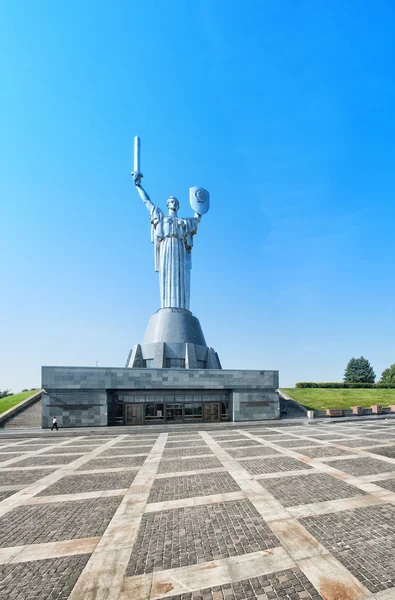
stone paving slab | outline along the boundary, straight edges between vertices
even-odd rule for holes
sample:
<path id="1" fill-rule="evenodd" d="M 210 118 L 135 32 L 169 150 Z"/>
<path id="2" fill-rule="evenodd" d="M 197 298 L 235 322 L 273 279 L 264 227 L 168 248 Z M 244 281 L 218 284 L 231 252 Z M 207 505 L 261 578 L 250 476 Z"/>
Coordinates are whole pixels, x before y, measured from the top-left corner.
<path id="1" fill-rule="evenodd" d="M 233 492 L 240 491 L 240 488 L 230 474 L 225 472 L 218 472 L 216 473 L 203 473 L 158 479 L 153 485 L 148 500 L 149 503 L 163 502 L 173 500 Z"/>
<path id="2" fill-rule="evenodd" d="M 111 490 L 128 488 L 132 483 L 136 475 L 136 471 L 130 470 L 120 472 L 70 475 L 67 476 L 40 492 L 37 496 L 47 496 L 54 495 L 73 494 L 85 492 Z M 88 463 L 83 466 L 86 468 Z"/>
<path id="3" fill-rule="evenodd" d="M 62 558 L 58 558 L 5 565 L 0 565 L 0 599 L 21 600 L 44 599 L 48 600 L 59 599 L 63 600 L 68 598 L 81 573 L 89 559 L 90 554 L 81 555 Z"/>
<path id="4" fill-rule="evenodd" d="M 50 542 L 80 538 L 94 537 L 103 534 L 116 509 L 121 501 L 121 497 L 112 497 L 89 500 L 78 500 L 71 502 L 52 503 L 20 506 L 0 518 L 0 548 L 12 546 Z"/>

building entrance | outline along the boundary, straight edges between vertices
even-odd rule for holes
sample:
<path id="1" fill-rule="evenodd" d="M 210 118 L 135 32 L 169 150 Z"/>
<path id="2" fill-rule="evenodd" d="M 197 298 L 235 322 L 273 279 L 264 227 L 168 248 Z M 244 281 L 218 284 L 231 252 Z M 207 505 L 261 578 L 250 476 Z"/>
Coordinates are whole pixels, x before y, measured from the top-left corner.
<path id="1" fill-rule="evenodd" d="M 108 425 L 132 425 L 191 422 L 216 422 L 229 420 L 230 404 L 229 393 L 225 391 L 215 391 L 203 394 L 190 392 L 186 393 L 158 393 L 154 391 L 142 394 L 137 391 L 118 391 L 108 392 Z"/>

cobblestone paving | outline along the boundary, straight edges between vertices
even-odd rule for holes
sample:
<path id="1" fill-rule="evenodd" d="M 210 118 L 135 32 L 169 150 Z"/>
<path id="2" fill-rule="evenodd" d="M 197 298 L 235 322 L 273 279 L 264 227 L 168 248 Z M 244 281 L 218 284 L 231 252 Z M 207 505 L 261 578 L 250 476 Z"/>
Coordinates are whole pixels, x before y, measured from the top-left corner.
<path id="1" fill-rule="evenodd" d="M 125 468 L 129 468 L 141 466 L 147 458 L 146 454 L 142 456 L 122 456 L 122 458 L 101 458 L 93 459 L 89 461 L 77 469 L 86 471 L 89 470 L 95 470 L 115 468 L 123 467 Z"/>
<path id="2" fill-rule="evenodd" d="M 369 452 L 380 455 L 385 456 L 389 458 L 395 458 L 395 446 L 389 446 L 387 447 L 380 447 L 369 449 Z"/>
<path id="3" fill-rule="evenodd" d="M 27 484 L 34 482 L 50 474 L 53 471 L 50 469 L 35 469 L 23 471 L 19 471 L 5 470 L 6 468 L 11 470 L 12 466 L 9 466 L 0 470 L 0 486 L 8 485 L 12 485 Z"/>
<path id="4" fill-rule="evenodd" d="M 203 440 L 201 439 L 202 440 L 190 441 L 186 441 L 188 440 L 176 442 L 172 441 L 167 442 L 166 446 L 166 450 L 171 448 L 175 449 L 181 447 L 193 447 L 205 445 Z"/>
<path id="5" fill-rule="evenodd" d="M 320 447 L 308 448 L 301 448 L 299 452 L 304 455 L 313 458 L 318 458 L 339 456 L 346 455 L 352 455 L 352 452 L 348 451 L 329 446 L 318 446 Z"/>
<path id="6" fill-rule="evenodd" d="M 240 439 L 233 441 L 234 440 L 228 441 L 220 441 L 218 442 L 221 446 L 222 447 L 226 449 L 229 448 L 243 447 L 254 446 L 262 446 L 259 442 L 252 440 L 248 438 L 243 438 L 245 439 Z"/>
<path id="7" fill-rule="evenodd" d="M 101 456 L 105 457 L 129 455 L 130 456 L 135 454 L 148 455 L 151 449 L 146 447 L 130 447 L 124 446 L 126 447 L 117 446 L 104 451 L 101 454 Z"/>
<path id="8" fill-rule="evenodd" d="M 31 456 L 14 464 L 15 467 L 45 466 L 48 465 L 56 465 L 67 464 L 79 458 L 82 454 L 76 455 L 57 455 L 51 456 L 45 455 Z"/>
<path id="9" fill-rule="evenodd" d="M 120 472 L 89 474 L 68 475 L 52 485 L 48 487 L 39 494 L 39 496 L 45 496 L 80 493 L 83 492 L 100 491 L 129 488 L 136 475 L 136 471 L 129 470 Z"/>
<path id="10" fill-rule="evenodd" d="M 274 547 L 279 544 L 278 540 L 253 506 L 247 499 L 203 506 L 162 511 L 144 515 L 140 527 L 127 570 L 127 575 L 136 575 L 154 571 L 174 568 L 257 551 Z"/>
<path id="11" fill-rule="evenodd" d="M 0 491 L 0 502 L 5 499 L 17 492 L 19 490 L 10 490 L 6 491 Z M 0 597 L 1 599 L 1 595 Z"/>
<path id="12" fill-rule="evenodd" d="M 43 456 L 49 454 L 68 454 L 72 453 L 75 454 L 79 454 L 88 452 L 92 451 L 92 447 L 80 446 L 76 447 L 62 446 L 64 447 L 59 447 L 50 449 L 40 455 Z"/>
<path id="13" fill-rule="evenodd" d="M 313 473 L 308 475 L 290 476 L 279 478 L 261 480 L 259 483 L 266 489 L 286 507 L 312 503 L 321 502 L 356 496 L 364 493 L 355 487 L 324 473 Z"/>
<path id="14" fill-rule="evenodd" d="M 303 439 L 298 440 L 292 439 L 294 440 L 278 441 L 272 442 L 274 443 L 280 447 L 285 448 L 297 448 L 308 447 L 318 446 L 322 445 L 318 442 L 311 440 L 307 440 L 309 439 L 301 440 Z"/>
<path id="15" fill-rule="evenodd" d="M 369 440 L 365 438 L 363 440 L 362 438 L 358 439 L 353 439 L 349 438 L 351 439 L 340 440 L 340 439 L 332 443 L 347 447 L 354 448 L 359 448 L 372 446 L 377 445 L 381 442 Z"/>
<path id="16" fill-rule="evenodd" d="M 174 459 L 168 460 L 162 460 L 159 465 L 158 473 L 182 472 L 198 470 L 209 469 L 217 468 L 222 467 L 222 463 L 214 456 L 206 456 L 203 460 L 198 458 L 185 459 L 179 460 Z"/>
<path id="17" fill-rule="evenodd" d="M 168 449 L 166 447 L 163 453 L 163 458 L 190 457 L 204 455 L 213 455 L 211 450 L 207 445 L 205 446 L 188 448 Z"/>
<path id="18" fill-rule="evenodd" d="M 20 506 L 0 518 L 0 547 L 6 547 L 27 544 L 33 544 L 97 536 L 103 534 L 116 509 L 121 501 L 121 497 L 113 497 L 34 505 Z"/>
<path id="19" fill-rule="evenodd" d="M 217 473 L 204 473 L 159 479 L 155 481 L 151 490 L 148 501 L 149 503 L 160 502 L 179 499 L 226 493 L 230 492 L 241 491 L 240 488 L 228 472 L 219 472 Z"/>
<path id="20" fill-rule="evenodd" d="M 318 540 L 360 581 L 372 592 L 377 592 L 395 586 L 395 563 L 394 559 L 395 547 L 395 505 L 385 505 L 355 510 L 351 510 L 300 519 L 304 527 Z"/>
<path id="21" fill-rule="evenodd" d="M 349 459 L 345 459 L 337 461 L 330 461 L 330 466 L 344 472 L 357 477 L 368 475 L 374 475 L 388 472 L 395 471 L 395 463 L 393 464 L 368 457 Z"/>
<path id="22" fill-rule="evenodd" d="M 333 441 L 337 440 L 344 439 L 340 434 L 318 434 L 310 433 L 312 434 L 307 434 L 307 437 L 312 438 L 319 440 L 326 441 Z"/>
<path id="23" fill-rule="evenodd" d="M 389 478 L 391 479 L 381 480 L 376 482 L 376 486 L 377 485 L 388 490 L 395 492 L 395 479 L 393 478 Z"/>
<path id="24" fill-rule="evenodd" d="M 310 469 L 311 467 L 307 464 L 290 457 L 284 456 L 278 457 L 277 456 L 270 458 L 261 458 L 247 460 L 243 460 L 241 464 L 247 471 L 253 474 L 260 474 L 273 473 L 285 471 L 291 471 L 305 469 Z"/>
<path id="25" fill-rule="evenodd" d="M 226 448 L 227 453 L 231 456 L 235 458 L 242 458 L 252 456 L 263 456 L 274 455 L 279 454 L 279 451 L 270 447 L 260 445 L 256 445 L 256 446 L 244 448 L 237 448 L 233 449 L 229 448 Z"/>
<path id="26" fill-rule="evenodd" d="M 210 588 L 206 588 L 185 594 L 167 597 L 168 600 L 250 600 L 254 599 L 265 600 L 322 600 L 322 596 L 317 591 L 300 569 L 296 568 L 276 572 L 261 576 L 221 585 Z"/>
<path id="27" fill-rule="evenodd" d="M 0 565 L 0 598 L 12 600 L 31 600 L 35 599 L 58 600 L 67 600 L 76 582 L 89 559 L 90 554 L 81 555 L 62 558 L 57 558 L 5 565 Z"/>
<path id="28" fill-rule="evenodd" d="M 29 454 L 25 453 L 9 453 L 2 455 L 1 448 L 0 450 L 0 468 L 2 463 L 9 460 L 10 460 L 14 458 L 19 458 L 23 456 L 29 456 Z"/>
<path id="29" fill-rule="evenodd" d="M 16 452 L 23 453 L 27 453 L 29 450 L 27 448 L 20 446 L 14 445 L 9 447 L 3 448 L 1 448 L 1 453 L 18 453 Z M 33 447 L 33 451 L 39 450 L 41 448 L 37 447 Z"/>
<path id="30" fill-rule="evenodd" d="M 281 427 L 240 428 L 232 430 L 219 426 L 213 431 L 170 430 L 166 437 L 131 429 L 127 437 L 117 432 L 103 437 L 96 434 L 80 440 L 73 434 L 65 446 L 58 446 L 67 439 L 58 435 L 1 440 L 0 462 L 20 456 L 21 461 L 0 467 L 0 564 L 0 600 L 47 600 L 69 598 L 77 579 L 96 582 L 92 588 L 101 598 L 106 593 L 101 587 L 126 576 L 131 588 L 130 597 L 134 598 L 133 576 L 149 583 L 153 571 L 171 571 L 159 574 L 160 582 L 172 581 L 177 590 L 192 590 L 184 593 L 169 590 L 167 582 L 152 595 L 152 600 L 279 600 L 344 600 L 387 589 L 385 600 L 395 597 L 395 502 L 390 504 L 391 492 L 395 492 L 395 462 L 380 460 L 381 456 L 395 459 L 395 445 L 382 446 L 395 436 L 395 420 L 390 424 L 382 421 L 340 425 Z M 321 470 L 326 464 L 345 473 L 359 477 L 388 473 L 387 479 L 376 481 L 368 495 L 345 481 Z M 349 592 L 339 584 L 350 572 L 365 586 L 365 593 Z M 330 554 L 317 553 L 315 547 L 304 542 L 308 531 Z M 38 557 L 30 562 L 22 562 L 23 551 L 15 555 L 9 547 L 26 545 L 29 558 Z M 334 588 L 320 589 L 321 573 Z M 243 499 L 228 500 L 222 494 L 238 492 Z M 297 459 L 295 452 L 320 461 L 306 462 Z M 47 476 L 47 488 L 35 487 L 35 482 Z M 122 550 L 113 569 L 112 550 Z M 76 467 L 75 460 L 88 455 L 89 461 Z M 352 448 L 363 448 L 373 456 L 362 456 Z M 99 546 L 92 540 L 82 540 L 104 534 Z M 91 555 L 93 570 L 82 571 Z M 76 544 L 76 555 L 64 557 L 72 548 Z M 97 497 L 85 499 L 78 495 L 86 492 Z M 35 545 L 57 542 L 46 549 Z M 260 443 L 245 432 L 271 444 Z M 314 515 L 295 520 L 297 514 Z M 116 443 L 107 449 L 102 446 L 110 441 Z M 219 569 L 211 561 L 223 561 Z M 22 493 L 24 486 L 29 486 L 29 494 Z M 156 442 L 155 455 L 148 457 Z M 115 496 L 100 495 L 115 491 Z M 61 501 L 53 495 L 66 497 Z"/>

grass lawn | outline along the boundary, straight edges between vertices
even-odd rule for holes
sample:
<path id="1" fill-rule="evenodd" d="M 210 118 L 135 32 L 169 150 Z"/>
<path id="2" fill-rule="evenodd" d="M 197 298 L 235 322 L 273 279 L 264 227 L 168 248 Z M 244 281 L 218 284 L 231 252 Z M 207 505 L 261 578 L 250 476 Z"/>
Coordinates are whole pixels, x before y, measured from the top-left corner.
<path id="1" fill-rule="evenodd" d="M 280 388 L 292 398 L 310 410 L 323 410 L 327 408 L 340 409 L 348 409 L 355 406 L 369 407 L 373 405 L 379 405 L 386 406 L 391 404 L 395 404 L 395 389 L 340 389 L 318 388 Z"/>
<path id="2" fill-rule="evenodd" d="M 11 408 L 29 397 L 36 392 L 32 390 L 30 391 L 21 393 L 10 396 L 0 399 L 0 414 Z"/>

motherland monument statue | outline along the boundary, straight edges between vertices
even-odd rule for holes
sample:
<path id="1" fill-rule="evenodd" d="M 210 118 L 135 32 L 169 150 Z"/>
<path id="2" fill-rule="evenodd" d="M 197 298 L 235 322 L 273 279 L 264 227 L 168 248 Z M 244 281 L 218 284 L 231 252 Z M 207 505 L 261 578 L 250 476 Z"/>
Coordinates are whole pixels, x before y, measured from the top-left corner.
<path id="1" fill-rule="evenodd" d="M 178 213 L 180 205 L 178 199 L 171 195 L 167 201 L 168 215 L 166 216 L 159 207 L 153 204 L 149 196 L 142 186 L 141 181 L 143 176 L 140 171 L 140 139 L 135 137 L 135 163 L 132 175 L 139 195 L 148 210 L 151 224 L 151 240 L 154 245 L 154 255 L 155 271 L 159 272 L 161 308 L 175 308 L 189 310 L 190 302 L 190 282 L 191 256 L 193 245 L 193 236 L 197 234 L 198 225 L 202 217 L 209 209 L 209 194 L 205 189 L 198 187 L 190 187 L 190 203 L 195 212 L 193 218 L 179 218 Z"/>
<path id="2" fill-rule="evenodd" d="M 210 205 L 209 192 L 203 188 L 195 186 L 190 188 L 190 203 L 194 213 L 194 217 L 184 218 L 178 217 L 179 201 L 171 195 L 167 200 L 168 216 L 152 201 L 142 185 L 143 176 L 140 165 L 141 149 L 140 138 L 136 136 L 134 140 L 134 169 L 132 173 L 137 192 L 148 210 L 151 224 L 151 240 L 154 245 L 154 261 L 155 269 L 159 274 L 160 300 L 160 309 L 151 318 L 142 345 L 135 346 L 129 355 L 126 367 L 152 366 L 159 367 L 172 366 L 172 358 L 175 365 L 188 367 L 204 364 L 204 368 L 221 368 L 218 356 L 212 348 L 208 348 L 198 319 L 190 311 L 190 273 L 192 261 L 193 238 L 197 233 L 202 216 L 208 212 Z M 161 349 L 153 347 L 153 344 L 166 344 Z M 201 358 L 194 358 L 196 354 Z"/>

